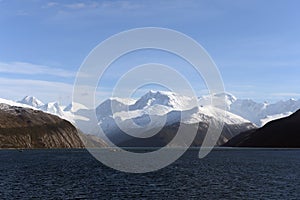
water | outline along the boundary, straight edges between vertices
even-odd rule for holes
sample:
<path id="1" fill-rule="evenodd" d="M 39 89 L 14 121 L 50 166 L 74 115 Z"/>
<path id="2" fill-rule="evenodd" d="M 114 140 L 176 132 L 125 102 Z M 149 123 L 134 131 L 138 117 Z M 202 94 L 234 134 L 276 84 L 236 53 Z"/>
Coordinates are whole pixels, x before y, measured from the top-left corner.
<path id="1" fill-rule="evenodd" d="M 145 174 L 131 174 L 119 172 L 102 165 L 84 150 L 26 150 L 22 152 L 15 150 L 0 150 L 0 199 L 121 199 L 300 199 L 300 150 L 286 150 L 250 149 L 222 150 L 215 150 L 202 160 L 197 158 L 198 151 L 190 150 L 175 163 L 159 171 Z"/>

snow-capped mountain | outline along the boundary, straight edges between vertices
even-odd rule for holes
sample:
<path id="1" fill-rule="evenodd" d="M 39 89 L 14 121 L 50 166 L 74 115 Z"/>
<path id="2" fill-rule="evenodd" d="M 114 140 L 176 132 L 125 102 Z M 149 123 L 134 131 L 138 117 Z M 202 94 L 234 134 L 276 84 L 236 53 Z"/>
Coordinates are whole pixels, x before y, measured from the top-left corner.
<path id="1" fill-rule="evenodd" d="M 64 106 L 59 105 L 59 103 L 57 102 L 50 102 L 48 103 L 47 103 L 42 106 L 38 107 L 38 109 L 50 114 L 52 114 L 58 116 L 63 119 L 67 120 L 74 124 L 74 116 L 72 112 L 70 111 L 64 111 Z"/>
<path id="2" fill-rule="evenodd" d="M 223 109 L 224 109 L 224 105 L 223 105 L 225 102 L 225 108 L 226 110 L 230 110 L 231 104 L 235 102 L 237 99 L 236 97 L 229 93 L 221 93 L 217 94 L 209 95 L 205 95 L 201 97 L 200 97 L 198 101 L 200 106 L 204 106 L 211 105 L 211 102 L 214 101 L 215 107 L 217 107 Z"/>
<path id="3" fill-rule="evenodd" d="M 113 113 L 117 113 L 119 112 L 126 111 L 129 109 L 129 105 L 133 104 L 136 101 L 132 99 L 110 98 L 109 98 L 100 104 L 96 109 L 96 114 L 98 119 L 100 120 L 106 117 L 108 117 L 113 115 Z"/>
<path id="4" fill-rule="evenodd" d="M 14 101 L 1 98 L 0 99 L 0 103 L 6 104 L 12 106 L 23 107 L 27 108 L 36 109 L 36 108 L 26 104 L 19 103 Z"/>
<path id="5" fill-rule="evenodd" d="M 175 110 L 185 110 L 190 109 L 196 105 L 192 105 L 193 101 L 193 99 L 192 98 L 180 95 L 173 92 L 165 91 L 156 91 L 150 90 L 149 92 L 144 95 L 139 99 L 132 105 L 130 105 L 129 109 L 132 110 L 139 110 L 147 108 L 152 106 L 159 105 L 169 107 Z"/>
<path id="6" fill-rule="evenodd" d="M 111 118 L 114 110 L 114 120 L 124 121 L 130 119 L 138 120 L 140 126 L 143 120 L 149 121 L 149 115 L 163 116 L 170 112 L 175 110 L 179 111 L 190 110 L 195 106 L 191 98 L 167 91 L 150 91 L 137 100 L 117 98 L 116 97 L 107 99 L 97 107 L 96 114 L 101 124 L 106 124 L 102 121 L 106 118 Z M 207 116 L 211 115 L 212 109 L 209 111 L 205 111 L 210 107 L 212 98 L 216 104 L 217 108 L 223 107 L 218 105 L 218 102 L 223 103 L 221 100 L 225 100 L 225 108 L 231 113 L 250 121 L 258 126 L 261 126 L 272 120 L 287 116 L 293 112 L 300 108 L 300 100 L 296 100 L 292 99 L 271 104 L 265 103 L 259 103 L 249 99 L 238 99 L 231 94 L 227 93 L 223 93 L 221 94 L 217 94 L 203 96 L 198 99 L 198 105 L 203 108 L 201 112 L 205 112 Z M 2 99 L 2 103 L 15 104 L 22 107 L 28 107 L 42 110 L 48 113 L 54 114 L 70 121 L 74 123 L 75 118 L 81 117 L 72 115 L 78 110 L 86 109 L 84 106 L 74 103 L 64 107 L 55 102 L 43 104 L 43 102 L 32 96 L 25 96 L 22 100 L 15 102 Z M 107 124 L 104 126 L 111 127 L 111 125 Z M 214 117 L 218 117 L 217 113 Z"/>
<path id="7" fill-rule="evenodd" d="M 57 102 L 51 102 L 49 103 L 48 103 L 40 107 L 39 108 L 39 109 L 48 113 L 49 113 L 59 116 L 64 116 L 65 113 L 64 112 L 61 108 Z"/>
<path id="8" fill-rule="evenodd" d="M 2 102 L 0 99 L 0 102 L 5 103 L 16 106 L 23 107 L 40 110 L 45 112 L 51 114 L 58 116 L 71 122 L 74 123 L 74 119 L 73 114 L 69 111 L 63 109 L 64 107 L 58 104 L 60 103 L 56 102 L 50 102 L 45 104 L 37 98 L 33 96 L 27 96 L 23 98 L 23 99 L 16 102 L 5 100 L 7 101 L 2 100 Z"/>
<path id="9" fill-rule="evenodd" d="M 220 94 L 215 94 L 211 96 L 207 95 L 199 98 L 199 105 L 204 107 L 210 105 L 212 98 L 216 104 L 215 107 L 222 108 L 217 103 L 223 103 L 225 98 L 225 106 L 228 111 L 250 121 L 258 126 L 262 126 L 268 122 L 280 118 L 285 117 L 296 111 L 300 108 L 300 100 L 296 100 L 292 99 L 269 104 L 265 102 L 263 103 L 256 102 L 250 99 L 238 99 L 231 94 L 227 93 Z"/>
<path id="10" fill-rule="evenodd" d="M 105 132 L 114 132 L 119 129 L 117 124 L 121 125 L 128 128 L 142 128 L 146 130 L 146 126 L 149 129 L 159 125 L 161 123 L 157 123 L 152 119 L 152 125 L 148 125 L 151 121 L 150 117 L 153 118 L 159 119 L 168 113 L 174 110 L 179 110 L 179 111 L 191 108 L 191 98 L 179 95 L 171 92 L 163 91 L 150 91 L 137 100 L 132 99 L 110 98 L 106 100 L 102 103 L 96 108 L 96 113 L 99 123 Z M 157 120 L 160 122 L 162 120 Z"/>
<path id="11" fill-rule="evenodd" d="M 145 130 L 149 130 L 155 127 L 155 125 L 159 126 L 163 120 L 163 125 L 169 125 L 180 122 L 187 124 L 193 124 L 201 122 L 205 122 L 209 123 L 210 119 L 219 122 L 223 121 L 224 123 L 232 125 L 237 124 L 242 124 L 251 123 L 250 121 L 246 120 L 241 117 L 229 112 L 224 112 L 223 110 L 209 106 L 206 107 L 196 107 L 192 109 L 186 110 L 179 110 L 165 109 L 166 112 L 157 113 L 153 113 L 145 111 L 137 112 L 139 111 L 130 111 L 125 116 L 125 112 L 116 113 L 114 120 L 110 117 L 102 120 L 100 124 L 111 128 L 106 131 L 111 131 L 113 127 L 110 123 L 113 121 L 116 121 L 124 127 L 129 127 L 129 130 L 139 127 L 143 128 Z M 148 125 L 151 123 L 152 127 Z M 119 129 L 116 126 L 115 129 Z"/>
<path id="12" fill-rule="evenodd" d="M 44 103 L 35 97 L 31 96 L 27 96 L 22 99 L 23 100 L 17 101 L 19 103 L 28 105 L 33 107 L 38 108 L 44 105 Z"/>
<path id="13" fill-rule="evenodd" d="M 230 107 L 230 112 L 234 113 L 244 118 L 249 120 L 254 123 L 258 126 L 261 126 L 265 124 L 270 121 L 287 116 L 296 111 L 300 108 L 300 100 L 296 100 L 292 99 L 284 101 L 280 101 L 275 103 L 270 104 L 266 103 L 258 103 L 254 101 L 249 99 L 241 100 L 239 99 L 232 103 Z"/>
<path id="14" fill-rule="evenodd" d="M 226 112 L 217 107 L 213 107 L 209 104 L 203 104 L 199 107 L 194 99 L 171 92 L 159 91 L 150 91 L 144 95 L 139 99 L 135 101 L 125 101 L 121 99 L 109 99 L 105 101 L 97 107 L 96 112 L 99 124 L 104 132 L 105 133 L 114 137 L 117 143 L 119 143 L 129 139 L 122 137 L 122 133 L 130 133 L 130 135 L 146 137 L 151 132 L 159 127 L 171 126 L 181 122 L 187 125 L 192 125 L 200 122 L 206 125 L 202 127 L 203 131 L 201 134 L 205 134 L 205 130 L 207 129 L 209 123 L 213 123 L 220 124 L 223 120 L 227 128 L 222 138 L 225 142 L 231 137 L 243 130 L 247 130 L 255 127 L 251 122 L 241 117 L 229 112 Z M 234 97 L 228 95 L 227 102 L 233 101 Z M 216 95 L 216 98 L 221 98 L 223 94 L 221 95 Z M 113 109 L 116 112 L 112 112 Z"/>

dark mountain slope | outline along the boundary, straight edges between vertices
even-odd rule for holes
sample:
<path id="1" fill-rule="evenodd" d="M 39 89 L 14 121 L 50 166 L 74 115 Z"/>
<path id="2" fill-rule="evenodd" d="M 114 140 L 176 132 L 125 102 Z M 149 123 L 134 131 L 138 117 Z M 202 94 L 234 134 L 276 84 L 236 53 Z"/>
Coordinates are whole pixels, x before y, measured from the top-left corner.
<path id="1" fill-rule="evenodd" d="M 300 110 L 291 115 L 287 117 L 272 121 L 267 124 L 261 128 L 244 132 L 243 132 L 229 140 L 224 146 L 239 147 L 271 147 L 294 148 L 300 148 Z"/>
<path id="2" fill-rule="evenodd" d="M 135 138 L 126 134 L 121 132 L 114 137 L 110 139 L 120 146 L 127 147 L 162 147 L 166 145 L 174 138 L 177 133 L 180 123 L 175 123 L 170 125 L 163 127 L 161 131 L 160 131 L 155 135 L 151 137 L 147 138 Z M 217 146 L 224 144 L 226 142 L 231 138 L 240 132 L 255 128 L 254 124 L 248 123 L 243 124 L 231 125 L 225 124 L 221 135 L 217 142 Z M 197 131 L 197 134 L 191 146 L 195 147 L 199 147 L 201 146 L 207 131 L 209 124 L 204 122 L 200 122 L 199 124 L 186 124 L 182 123 L 182 126 L 184 126 L 187 134 L 191 132 Z M 181 146 L 178 144 L 174 144 L 174 146 Z M 117 142 L 121 140 L 123 142 Z M 207 137 L 210 138 L 210 136 Z"/>

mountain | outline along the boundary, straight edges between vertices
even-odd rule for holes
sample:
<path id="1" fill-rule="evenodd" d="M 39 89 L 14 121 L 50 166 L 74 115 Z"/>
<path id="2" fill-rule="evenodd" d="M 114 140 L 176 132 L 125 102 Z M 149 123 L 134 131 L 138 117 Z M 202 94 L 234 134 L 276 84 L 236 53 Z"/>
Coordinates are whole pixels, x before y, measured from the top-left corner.
<path id="1" fill-rule="evenodd" d="M 224 105 L 222 104 L 225 103 L 225 107 L 228 110 L 230 110 L 231 104 L 233 104 L 237 99 L 236 97 L 229 93 L 224 93 L 226 92 L 222 93 L 221 93 L 209 95 L 205 95 L 199 98 L 198 103 L 199 101 L 199 105 L 204 106 L 210 105 L 212 100 L 214 100 L 215 106 L 223 109 Z M 225 102 L 224 101 L 225 99 Z"/>
<path id="2" fill-rule="evenodd" d="M 1 98 L 0 99 L 0 103 L 7 104 L 11 106 L 25 107 L 26 108 L 36 109 L 36 108 L 26 104 L 18 103 L 18 101 L 16 102 L 14 101 Z"/>
<path id="3" fill-rule="evenodd" d="M 35 97 L 31 96 L 26 96 L 21 100 L 17 101 L 17 106 L 24 107 L 26 107 L 34 109 L 41 110 L 50 114 L 52 114 L 58 116 L 71 122 L 72 123 L 74 123 L 74 118 L 71 112 L 66 110 L 69 108 L 65 108 L 65 111 L 62 106 L 60 106 L 58 102 L 54 102 L 44 103 Z M 10 105 L 16 105 L 12 102 L 6 102 Z M 5 103 L 4 100 L 3 103 Z"/>
<path id="4" fill-rule="evenodd" d="M 38 108 L 44 105 L 44 103 L 36 98 L 36 97 L 31 96 L 27 96 L 22 99 L 23 100 L 17 101 L 19 103 L 28 105 L 33 107 Z"/>
<path id="5" fill-rule="evenodd" d="M 193 99 L 192 98 L 180 95 L 173 92 L 165 91 L 156 91 L 150 90 L 149 92 L 144 95 L 139 99 L 132 105 L 130 105 L 129 109 L 132 110 L 139 110 L 144 109 L 151 106 L 158 105 L 169 107 L 175 110 L 183 110 L 190 109 L 192 104 Z"/>
<path id="6" fill-rule="evenodd" d="M 13 106 L 4 103 L 0 103 L 0 148 L 80 148 L 84 146 L 81 140 L 77 130 L 71 123 L 56 116 L 49 114 L 45 113 L 41 111 L 28 108 Z"/>
<path id="7" fill-rule="evenodd" d="M 269 122 L 264 126 L 260 128 L 244 132 L 234 137 L 223 146 L 240 147 L 279 147 L 300 148 L 300 109 L 293 114 L 289 116 Z"/>
<path id="8" fill-rule="evenodd" d="M 44 103 L 35 97 L 31 96 L 26 96 L 21 100 L 17 101 L 17 106 L 24 107 L 26 107 L 43 111 L 47 113 L 55 115 L 61 118 L 69 121 L 74 124 L 74 117 L 72 113 L 71 112 L 71 108 L 72 104 L 71 104 L 65 108 L 57 103 L 59 102 L 54 102 Z M 16 105 L 12 102 L 6 102 L 10 105 Z M 4 100 L 3 103 L 5 103 Z"/>
<path id="9" fill-rule="evenodd" d="M 225 98 L 225 107 L 228 111 L 244 118 L 250 121 L 258 126 L 262 126 L 268 122 L 280 118 L 285 117 L 300 109 L 300 100 L 291 99 L 284 101 L 280 101 L 273 103 L 268 103 L 266 102 L 262 103 L 256 102 L 250 99 L 238 99 L 230 93 L 219 93 L 221 94 L 216 94 L 205 96 L 199 97 L 199 104 L 204 106 L 211 105 L 211 99 L 213 99 L 216 104 L 215 107 L 221 108 L 222 104 L 220 103 L 224 103 Z"/>
<path id="10" fill-rule="evenodd" d="M 267 104 L 263 103 L 258 103 L 250 99 L 239 99 L 237 100 L 231 104 L 230 109 L 230 111 L 244 118 L 249 120 L 259 126 L 261 125 L 261 124 L 260 120 L 266 117 L 267 116 L 266 111 Z"/>
<path id="11" fill-rule="evenodd" d="M 160 130 L 155 135 L 148 138 L 136 138 L 126 134 L 121 130 L 117 130 L 120 132 L 114 132 L 109 134 L 109 137 L 112 141 L 120 146 L 129 147 L 161 147 L 166 145 L 173 139 L 177 132 L 180 126 L 184 127 L 187 133 L 190 131 L 197 131 L 197 134 L 191 146 L 197 147 L 201 146 L 202 143 L 208 129 L 210 123 L 214 123 L 218 124 L 220 122 L 212 117 L 199 113 L 195 113 L 199 119 L 195 119 L 188 121 L 192 118 L 181 123 L 179 122 L 181 115 L 186 115 L 180 111 L 173 111 L 167 114 L 167 122 L 165 126 Z M 243 131 L 250 130 L 257 127 L 249 122 L 240 122 L 235 124 L 229 123 L 225 123 L 223 130 L 220 137 L 215 145 L 221 145 L 228 141 L 232 137 Z M 140 135 L 146 135 L 153 132 L 157 131 L 154 126 L 152 129 L 146 129 L 142 132 L 138 131 L 137 133 Z M 133 133 L 136 131 L 132 128 L 129 132 Z M 176 146 L 183 145 L 181 144 L 173 144 Z M 237 122 L 236 119 L 233 120 Z"/>
<path id="12" fill-rule="evenodd" d="M 261 126 L 272 120 L 287 116 L 296 111 L 300 108 L 300 100 L 288 99 L 290 100 L 276 102 L 271 104 L 267 103 L 258 103 L 252 100 L 248 99 L 238 99 L 230 105 L 230 112 L 234 113 L 244 118 L 249 120 L 254 123 L 258 126 Z"/>
<path id="13" fill-rule="evenodd" d="M 81 139 L 81 141 L 85 144 L 83 145 L 87 148 L 92 148 L 107 147 L 108 145 L 100 138 L 94 135 L 86 134 L 83 133 L 79 131 L 79 135 Z"/>
<path id="14" fill-rule="evenodd" d="M 135 101 L 131 99 L 112 98 L 109 98 L 100 104 L 96 109 L 96 114 L 98 119 L 100 120 L 106 117 L 112 116 L 113 113 L 117 112 L 126 111 L 129 109 L 129 105 L 133 103 Z"/>
<path id="15" fill-rule="evenodd" d="M 225 125 L 223 135 L 217 144 L 222 144 L 235 135 L 242 131 L 257 128 L 252 123 L 232 113 L 227 112 L 223 120 L 222 118 L 226 112 L 218 108 L 207 105 L 200 107 L 196 107 L 193 104 L 193 99 L 170 92 L 154 91 L 150 91 L 135 102 L 125 102 L 119 99 L 107 100 L 98 106 L 96 113 L 99 121 L 99 124 L 108 137 L 117 144 L 126 145 L 132 145 L 145 144 L 153 146 L 156 146 L 169 140 L 171 136 L 175 134 L 180 121 L 187 127 L 196 127 L 197 122 L 202 125 L 198 131 L 201 136 L 198 137 L 198 141 L 195 141 L 195 144 L 201 144 L 205 134 L 210 123 L 220 123 L 224 121 Z M 161 131 L 151 139 L 136 139 L 124 133 L 126 132 L 138 136 L 146 136 L 150 132 L 157 132 L 158 127 L 164 127 Z M 114 107 L 114 115 L 112 115 L 111 107 Z M 169 134 L 165 134 L 166 131 L 171 133 Z"/>
<path id="16" fill-rule="evenodd" d="M 63 110 L 65 112 L 71 112 L 73 108 L 73 103 L 70 103 L 70 104 L 66 106 Z"/>
<path id="17" fill-rule="evenodd" d="M 112 116 L 113 109 L 116 113 L 128 111 L 135 111 L 130 113 L 135 115 L 129 116 L 125 118 L 135 118 L 135 116 L 140 116 L 141 111 L 149 112 L 160 115 L 165 114 L 173 110 L 186 110 L 194 108 L 194 99 L 171 92 L 167 91 L 155 91 L 151 90 L 140 98 L 139 100 L 118 98 L 116 97 L 107 99 L 96 108 L 96 115 L 100 121 L 111 116 Z M 300 100 L 296 100 L 292 99 L 273 103 L 262 103 L 256 102 L 250 99 L 238 99 L 230 93 L 221 93 L 217 94 L 207 95 L 198 98 L 198 105 L 205 107 L 211 105 L 211 100 L 213 99 L 215 103 L 215 107 L 220 108 L 224 107 L 223 103 L 225 98 L 225 107 L 228 111 L 254 123 L 257 126 L 262 126 L 268 122 L 273 120 L 287 116 L 300 109 Z M 42 110 L 49 113 L 54 114 L 73 123 L 74 123 L 76 119 L 81 118 L 80 114 L 76 115 L 75 113 L 79 110 L 85 110 L 86 107 L 74 102 L 65 107 L 61 106 L 57 103 L 49 103 L 45 104 L 36 98 L 31 96 L 27 96 L 18 102 L 19 106 Z M 12 105 L 12 101 L 11 101 L 0 99 L 0 102 L 8 102 L 8 104 Z"/>
<path id="18" fill-rule="evenodd" d="M 53 114 L 58 116 L 62 116 L 60 117 L 64 116 L 64 112 L 63 111 L 57 102 L 52 102 L 48 103 L 38 108 L 41 110 L 45 112 Z"/>

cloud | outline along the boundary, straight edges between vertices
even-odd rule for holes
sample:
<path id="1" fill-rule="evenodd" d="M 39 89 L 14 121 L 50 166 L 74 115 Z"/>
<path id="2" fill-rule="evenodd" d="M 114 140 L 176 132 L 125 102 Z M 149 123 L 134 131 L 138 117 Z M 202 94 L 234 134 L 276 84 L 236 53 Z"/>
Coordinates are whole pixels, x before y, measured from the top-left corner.
<path id="1" fill-rule="evenodd" d="M 59 3 L 55 2 L 48 2 L 45 7 L 45 8 L 50 7 L 54 7 L 59 5 Z"/>
<path id="2" fill-rule="evenodd" d="M 65 6 L 66 8 L 75 9 L 80 9 L 90 7 L 89 5 L 91 4 L 81 3 L 73 3 L 71 4 L 66 4 Z M 97 4 L 92 4 L 95 5 Z"/>
<path id="3" fill-rule="evenodd" d="M 0 98 L 3 98 L 11 100 L 21 100 L 24 96 L 29 95 L 34 96 L 40 99 L 44 102 L 49 102 L 56 101 L 63 105 L 68 105 L 72 100 L 73 88 L 73 84 L 64 83 L 62 82 L 50 81 L 38 80 L 20 79 L 0 78 Z M 96 104 L 98 104 L 110 96 L 111 91 L 107 88 L 102 88 L 100 91 L 99 88 L 96 92 L 91 94 L 91 98 L 96 97 Z M 85 86 L 84 89 L 86 91 L 90 91 L 94 92 L 94 88 L 89 86 Z"/>
<path id="4" fill-rule="evenodd" d="M 59 101 L 70 102 L 72 94 L 73 85 L 60 82 L 54 82 L 38 80 L 18 79 L 0 78 L 0 86 L 1 84 L 0 90 L 1 98 L 6 98 L 11 100 L 15 100 L 20 99 L 27 95 L 35 96 L 46 102 L 53 101 Z"/>
<path id="5" fill-rule="evenodd" d="M 0 62 L 0 72 L 5 73 L 19 74 L 34 75 L 39 74 L 52 75 L 60 77 L 73 77 L 77 74 L 75 72 L 69 71 L 63 69 L 50 67 L 49 66 L 39 65 L 34 64 L 25 62 L 12 62 L 8 63 Z"/>

